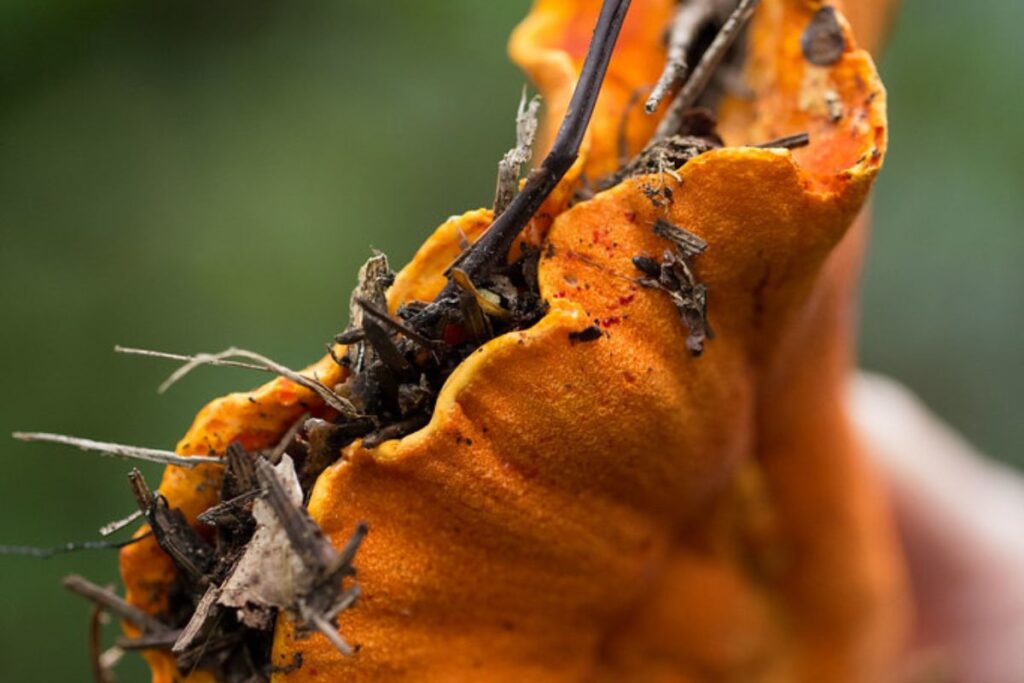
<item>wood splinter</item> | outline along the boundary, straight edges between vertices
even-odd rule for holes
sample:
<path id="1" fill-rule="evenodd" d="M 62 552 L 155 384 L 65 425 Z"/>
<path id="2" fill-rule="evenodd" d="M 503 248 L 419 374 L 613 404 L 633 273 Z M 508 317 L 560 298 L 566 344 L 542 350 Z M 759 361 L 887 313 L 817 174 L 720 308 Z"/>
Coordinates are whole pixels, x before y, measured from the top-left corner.
<path id="1" fill-rule="evenodd" d="M 686 112 L 694 106 L 701 94 L 705 91 L 713 76 L 758 6 L 760 0 L 741 0 L 736 8 L 725 22 L 693 70 L 690 76 L 670 106 L 655 132 L 654 140 L 662 140 L 678 133 Z"/>
<path id="2" fill-rule="evenodd" d="M 702 28 L 715 17 L 716 11 L 714 3 L 707 0 L 701 0 L 694 2 L 681 2 L 672 23 L 669 36 L 666 65 L 644 105 L 645 113 L 650 114 L 655 112 L 659 105 L 669 92 L 685 79 L 689 71 L 688 54 L 693 48 Z"/>

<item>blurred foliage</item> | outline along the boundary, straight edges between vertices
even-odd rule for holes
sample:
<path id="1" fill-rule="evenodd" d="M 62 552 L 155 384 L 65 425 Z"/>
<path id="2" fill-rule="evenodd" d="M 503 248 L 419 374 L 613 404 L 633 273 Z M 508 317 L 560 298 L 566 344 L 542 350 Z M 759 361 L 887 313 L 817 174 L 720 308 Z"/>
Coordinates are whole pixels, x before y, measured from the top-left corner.
<path id="1" fill-rule="evenodd" d="M 4 382 L 0 433 L 35 428 L 161 447 L 171 446 L 206 398 L 260 381 L 244 371 L 203 369 L 161 398 L 152 389 L 172 368 L 160 361 L 113 356 L 114 343 L 183 351 L 216 350 L 236 343 L 296 366 L 303 365 L 344 322 L 347 291 L 370 246 L 385 249 L 398 266 L 445 216 L 490 202 L 496 160 L 512 141 L 512 118 L 523 78 L 506 61 L 503 44 L 528 2 L 260 0 L 8 0 L 0 5 L 0 291 Z M 1021 426 L 1014 399 L 1024 388 L 1020 357 L 1022 292 L 1020 215 L 1024 63 L 1015 30 L 1024 23 L 1024 5 L 1014 0 L 909 2 L 882 68 L 891 92 L 893 151 L 877 194 L 877 219 L 865 290 L 863 362 L 906 381 L 977 444 L 1003 460 L 1020 459 Z M 98 525 L 132 510 L 123 463 L 54 447 L 8 443 L 0 485 L 0 542 L 42 544 L 96 538 Z M 12 681 L 87 681 L 86 606 L 58 589 L 58 577 L 75 570 L 101 582 L 116 582 L 115 556 L 100 552 L 47 560 L 0 558 L 0 678 Z M 142 665 L 131 656 L 120 680 L 144 681 Z M 145 473 L 156 484 L 159 468 L 146 466 Z"/>

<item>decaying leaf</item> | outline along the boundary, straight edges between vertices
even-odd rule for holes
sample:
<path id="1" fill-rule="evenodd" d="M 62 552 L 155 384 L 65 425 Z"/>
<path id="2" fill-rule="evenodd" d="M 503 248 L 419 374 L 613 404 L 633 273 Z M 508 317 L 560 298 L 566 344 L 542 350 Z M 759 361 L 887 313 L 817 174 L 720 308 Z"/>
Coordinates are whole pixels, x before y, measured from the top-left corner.
<path id="1" fill-rule="evenodd" d="M 286 532 L 270 504 L 263 498 L 255 500 L 252 512 L 256 525 L 256 530 L 237 565 L 220 590 L 216 602 L 221 605 L 237 609 L 240 620 L 255 628 L 268 628 L 276 609 L 286 609 L 298 604 L 300 596 L 308 592 L 311 586 L 310 574 L 301 558 L 290 543 Z M 292 460 L 286 454 L 273 469 L 290 502 L 297 510 L 302 504 L 302 493 Z"/>

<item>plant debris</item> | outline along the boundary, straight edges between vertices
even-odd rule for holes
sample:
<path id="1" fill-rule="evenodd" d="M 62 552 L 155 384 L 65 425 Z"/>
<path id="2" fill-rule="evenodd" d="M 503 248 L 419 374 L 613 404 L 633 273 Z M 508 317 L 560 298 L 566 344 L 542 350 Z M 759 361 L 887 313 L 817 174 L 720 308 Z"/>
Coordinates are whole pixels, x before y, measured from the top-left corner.
<path id="1" fill-rule="evenodd" d="M 131 487 L 160 547 L 171 558 L 177 570 L 176 584 L 170 591 L 171 606 L 158 620 L 109 593 L 77 578 L 69 578 L 66 585 L 137 627 L 142 632 L 136 637 L 119 639 L 118 644 L 123 649 L 161 649 L 173 652 L 182 673 L 199 667 L 217 672 L 220 680 L 236 683 L 270 680 L 270 647 L 277 614 L 284 610 L 295 622 L 299 634 L 320 631 L 345 654 L 354 650 L 337 632 L 336 616 L 356 602 L 359 591 L 352 562 L 368 529 L 361 523 L 345 547 L 336 551 L 303 508 L 304 493 L 290 455 L 283 453 L 276 465 L 234 443 L 227 449 L 220 504 L 202 513 L 199 522 L 214 529 L 211 541 L 187 523 L 180 511 L 170 508 L 162 497 L 152 492 L 138 471 L 130 473 Z"/>
<path id="2" fill-rule="evenodd" d="M 714 338 L 714 333 L 707 320 L 708 295 L 706 287 L 697 281 L 692 270 L 692 259 L 702 253 L 707 247 L 707 243 L 698 236 L 660 218 L 653 226 L 654 233 L 670 241 L 675 248 L 664 252 L 660 262 L 643 255 L 634 257 L 633 264 L 645 276 L 637 280 L 641 285 L 665 291 L 671 298 L 689 332 L 686 342 L 687 349 L 694 357 L 703 354 L 705 340 Z"/>

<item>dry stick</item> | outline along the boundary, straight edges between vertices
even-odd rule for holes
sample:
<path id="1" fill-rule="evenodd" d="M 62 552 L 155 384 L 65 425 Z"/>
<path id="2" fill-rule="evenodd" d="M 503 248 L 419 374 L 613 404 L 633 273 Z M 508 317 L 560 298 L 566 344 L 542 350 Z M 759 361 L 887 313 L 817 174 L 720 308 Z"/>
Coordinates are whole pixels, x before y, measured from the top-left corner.
<path id="1" fill-rule="evenodd" d="M 143 515 L 140 510 L 136 510 L 123 518 L 112 521 L 102 526 L 99 530 L 100 536 L 108 536 L 123 528 Z"/>
<path id="2" fill-rule="evenodd" d="M 513 242 L 576 160 L 583 137 L 591 118 L 610 59 L 629 5 L 629 0 L 604 0 L 602 7 L 579 79 L 561 126 L 550 151 L 540 167 L 530 172 L 522 190 L 482 236 L 466 250 L 459 260 L 459 267 L 475 280 L 484 271 L 506 257 Z M 457 285 L 450 281 L 434 301 L 453 299 L 458 293 Z"/>
<path id="3" fill-rule="evenodd" d="M 314 625 L 328 640 L 339 652 L 346 656 L 351 656 L 354 652 L 353 648 L 345 641 L 331 622 L 326 618 L 315 611 L 308 608 L 304 617 Z"/>
<path id="4" fill-rule="evenodd" d="M 368 300 L 361 297 L 354 297 L 355 302 L 360 306 L 365 314 L 376 321 L 411 340 L 427 350 L 433 350 L 438 346 L 438 342 L 429 339 L 402 322 L 393 318 Z"/>
<path id="5" fill-rule="evenodd" d="M 89 656 L 94 679 L 96 683 L 115 683 L 112 673 L 102 662 L 102 623 L 103 609 L 94 603 L 90 616 L 89 638 L 88 642 L 89 648 Z"/>
<path id="6" fill-rule="evenodd" d="M 694 44 L 702 27 L 715 15 L 715 8 L 712 2 L 701 0 L 697 2 L 684 2 L 680 3 L 671 27 L 667 52 L 667 60 L 662 73 L 646 101 L 644 109 L 647 114 L 652 114 L 670 90 L 683 81 L 688 72 L 687 55 Z"/>
<path id="7" fill-rule="evenodd" d="M 810 141 L 809 134 L 807 132 L 781 137 L 762 143 L 755 145 L 755 147 L 767 149 L 776 148 L 795 149 L 809 145 Z"/>
<path id="8" fill-rule="evenodd" d="M 355 584 L 343 593 L 342 597 L 337 604 L 333 606 L 329 614 L 325 615 L 327 619 L 332 620 L 345 610 L 353 606 L 361 594 L 361 590 L 358 584 Z"/>
<path id="9" fill-rule="evenodd" d="M 192 468 L 202 464 L 221 464 L 220 458 L 215 456 L 183 456 L 169 451 L 104 442 L 58 434 L 38 432 L 14 432 L 11 437 L 26 442 L 45 442 L 61 444 L 116 457 L 141 460 L 161 464 Z"/>
<path id="10" fill-rule="evenodd" d="M 183 354 L 179 354 L 152 350 L 115 345 L 114 352 L 129 355 L 134 355 L 187 362 L 191 362 L 196 360 L 196 356 Z M 235 367 L 272 373 L 273 371 L 262 365 L 238 361 L 224 360 L 208 360 L 206 364 L 228 367 Z"/>
<path id="11" fill-rule="evenodd" d="M 524 86 L 516 117 L 516 145 L 506 153 L 499 162 L 493 211 L 495 216 L 501 215 L 515 196 L 522 167 L 531 157 L 538 126 L 538 111 L 540 104 L 540 96 L 535 96 L 527 106 L 526 89 Z"/>
<path id="12" fill-rule="evenodd" d="M 337 555 L 326 571 L 326 575 L 330 576 L 334 576 L 341 572 L 352 563 L 358 550 L 369 531 L 368 523 L 361 521 L 357 525 L 355 530 L 344 546 L 339 550 Z"/>
<path id="13" fill-rule="evenodd" d="M 657 128 L 653 140 L 658 141 L 663 140 L 677 133 L 687 112 L 695 103 L 706 88 L 717 69 L 757 7 L 760 0 L 740 0 L 739 4 L 726 21 L 707 49 L 694 69 L 690 77 L 674 100 Z"/>
<path id="14" fill-rule="evenodd" d="M 258 365 L 244 364 L 240 367 L 249 367 L 263 371 L 272 372 L 312 391 L 321 397 L 327 405 L 345 415 L 353 415 L 357 413 L 356 409 L 349 401 L 338 395 L 318 380 L 301 374 L 264 356 L 248 350 L 232 347 L 219 353 L 209 354 L 202 353 L 191 356 L 187 362 L 177 370 L 158 388 L 158 392 L 162 393 L 197 367 L 204 365 L 224 365 L 227 358 L 240 357 L 255 361 Z"/>
<path id="15" fill-rule="evenodd" d="M 115 646 L 126 651 L 151 650 L 170 650 L 173 644 L 180 634 L 180 631 L 175 629 L 159 633 L 147 634 L 137 637 L 119 636 L 115 641 Z"/>
<path id="16" fill-rule="evenodd" d="M 117 616 L 145 632 L 156 633 L 167 631 L 168 627 L 157 619 L 127 602 L 112 592 L 77 575 L 69 575 L 62 580 L 63 587 L 91 601 L 107 611 Z"/>
<path id="17" fill-rule="evenodd" d="M 46 559 L 59 554 L 96 550 L 109 550 L 120 549 L 136 543 L 152 534 L 147 534 L 123 541 L 99 541 L 69 542 L 58 546 L 48 547 L 5 545 L 0 545 L 0 555 L 25 556 Z"/>
<path id="18" fill-rule="evenodd" d="M 309 417 L 308 412 L 300 416 L 287 431 L 267 456 L 267 460 L 273 465 L 277 465 L 286 451 L 302 428 Z"/>

